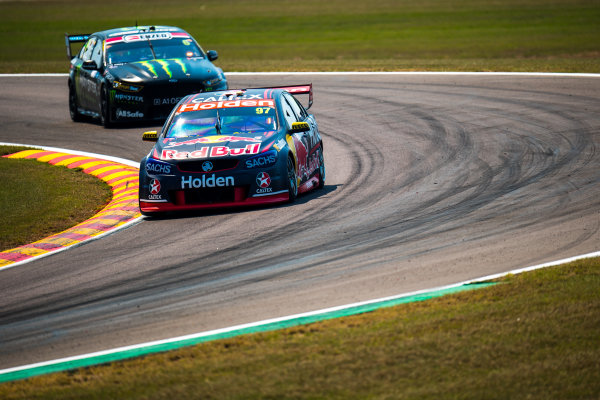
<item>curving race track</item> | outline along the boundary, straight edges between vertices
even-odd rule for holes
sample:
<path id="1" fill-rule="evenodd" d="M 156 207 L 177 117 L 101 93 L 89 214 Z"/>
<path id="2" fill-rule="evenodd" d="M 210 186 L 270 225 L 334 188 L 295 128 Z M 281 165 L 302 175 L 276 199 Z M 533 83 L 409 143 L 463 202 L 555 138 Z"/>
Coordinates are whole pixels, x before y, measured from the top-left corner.
<path id="1" fill-rule="evenodd" d="M 208 330 L 449 284 L 539 263 L 597 251 L 600 246 L 600 76 L 448 75 L 422 74 L 392 75 L 304 75 L 231 75 L 230 87 L 314 83 L 315 95 L 313 110 L 323 134 L 327 169 L 326 189 L 300 198 L 294 205 L 187 215 L 171 219 L 147 220 L 120 232 L 55 255 L 0 272 L 0 369 Z M 61 147 L 139 160 L 152 146 L 141 141 L 142 127 L 107 130 L 93 123 L 71 123 L 67 109 L 66 77 L 0 77 L 0 141 Z"/>

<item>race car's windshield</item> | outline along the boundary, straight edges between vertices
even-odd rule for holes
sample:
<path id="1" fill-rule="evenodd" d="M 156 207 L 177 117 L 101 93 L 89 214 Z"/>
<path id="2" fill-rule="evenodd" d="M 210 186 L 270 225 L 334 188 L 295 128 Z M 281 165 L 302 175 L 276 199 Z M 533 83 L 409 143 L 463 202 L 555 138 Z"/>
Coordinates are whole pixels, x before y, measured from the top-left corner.
<path id="1" fill-rule="evenodd" d="M 175 38 L 165 40 L 144 40 L 132 42 L 119 42 L 106 46 L 106 56 L 107 64 L 118 64 L 157 59 L 177 59 L 196 58 L 203 57 L 203 53 L 193 40 L 187 38 L 183 39 Z"/>
<path id="2" fill-rule="evenodd" d="M 244 135 L 276 131 L 277 127 L 275 107 L 240 107 L 238 108 L 228 108 L 186 112 L 181 113 L 174 118 L 166 133 L 166 138 L 183 138 L 195 136 L 228 135 L 242 134 Z"/>

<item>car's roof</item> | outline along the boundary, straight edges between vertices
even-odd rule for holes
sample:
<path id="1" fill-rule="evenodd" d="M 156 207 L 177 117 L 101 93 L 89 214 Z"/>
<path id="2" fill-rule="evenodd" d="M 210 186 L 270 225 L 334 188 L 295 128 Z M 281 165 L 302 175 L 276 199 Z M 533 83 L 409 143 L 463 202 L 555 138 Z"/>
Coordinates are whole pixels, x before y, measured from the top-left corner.
<path id="1" fill-rule="evenodd" d="M 154 26 L 143 26 L 123 27 L 100 31 L 93 34 L 103 38 L 103 39 L 111 37 L 134 34 L 147 33 L 172 32 L 187 33 L 182 29 L 177 27 L 171 26 L 164 26 L 158 25 Z"/>

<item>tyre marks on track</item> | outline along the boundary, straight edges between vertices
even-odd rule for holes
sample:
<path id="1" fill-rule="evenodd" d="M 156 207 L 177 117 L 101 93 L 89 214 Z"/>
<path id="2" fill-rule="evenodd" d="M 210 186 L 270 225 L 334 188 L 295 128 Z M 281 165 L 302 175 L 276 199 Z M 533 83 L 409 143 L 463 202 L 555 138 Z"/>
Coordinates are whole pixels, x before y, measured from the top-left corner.
<path id="1" fill-rule="evenodd" d="M 354 231 L 354 238 L 359 240 L 361 232 L 369 240 L 355 241 L 354 252 L 383 251 L 401 243 L 417 245 L 415 252 L 401 255 L 401 260 L 433 249 L 416 243 L 436 234 L 450 237 L 469 217 L 478 232 L 473 239 L 484 239 L 491 235 L 526 226 L 524 220 L 544 224 L 548 216 L 541 211 L 550 208 L 555 216 L 563 208 L 571 210 L 575 201 L 581 202 L 571 193 L 591 183 L 578 180 L 578 174 L 588 175 L 585 170 L 596 152 L 594 143 L 595 127 L 585 121 L 585 112 L 575 107 L 559 107 L 547 98 L 568 104 L 570 100 L 563 94 L 529 91 L 519 88 L 499 90 L 506 96 L 494 96 L 495 90 L 465 92 L 450 85 L 439 85 L 432 90 L 408 85 L 403 92 L 391 88 L 377 87 L 378 93 L 373 93 L 373 85 L 358 87 L 354 85 L 351 89 L 341 86 L 327 88 L 327 92 L 349 108 L 353 108 L 353 130 L 348 134 L 361 133 L 356 139 L 364 141 L 383 134 L 387 139 L 386 147 L 380 149 L 385 167 L 378 176 L 372 176 L 369 191 L 380 190 L 378 194 L 367 196 L 373 208 L 387 211 L 374 212 L 364 207 L 370 222 Z M 412 99 L 419 93 L 431 93 L 433 101 L 426 103 Z M 527 187 L 541 188 L 536 197 L 525 191 Z M 566 188 L 557 187 L 556 181 L 568 184 Z M 452 243 L 462 243 L 463 239 L 457 236 Z M 367 107 L 369 102 L 378 105 L 376 109 Z M 391 94 L 382 98 L 381 91 Z M 582 96 L 582 101 L 595 101 Z"/>

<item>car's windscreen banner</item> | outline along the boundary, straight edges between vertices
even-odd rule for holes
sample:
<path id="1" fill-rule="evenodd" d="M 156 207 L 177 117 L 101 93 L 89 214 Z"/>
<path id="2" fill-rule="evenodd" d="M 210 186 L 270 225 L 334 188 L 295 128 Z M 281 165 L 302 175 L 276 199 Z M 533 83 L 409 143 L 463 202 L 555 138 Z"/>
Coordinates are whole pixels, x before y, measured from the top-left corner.
<path id="1" fill-rule="evenodd" d="M 189 104 L 183 104 L 179 107 L 178 111 L 179 113 L 193 111 L 208 110 L 220 108 L 227 108 L 250 107 L 275 107 L 275 103 L 273 99 L 262 99 L 260 100 L 233 100 L 225 101 L 209 102 Z"/>

